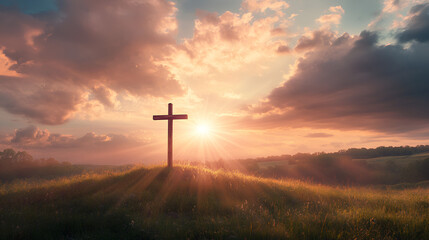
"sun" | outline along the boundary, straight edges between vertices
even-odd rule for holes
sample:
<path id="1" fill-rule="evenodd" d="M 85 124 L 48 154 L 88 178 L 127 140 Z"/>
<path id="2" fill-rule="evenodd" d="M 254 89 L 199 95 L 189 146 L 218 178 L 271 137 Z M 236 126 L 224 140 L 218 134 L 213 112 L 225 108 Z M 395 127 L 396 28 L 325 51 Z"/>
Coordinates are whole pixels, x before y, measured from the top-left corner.
<path id="1" fill-rule="evenodd" d="M 201 136 L 208 136 L 210 134 L 211 130 L 210 126 L 207 124 L 198 124 L 196 127 L 196 133 Z"/>

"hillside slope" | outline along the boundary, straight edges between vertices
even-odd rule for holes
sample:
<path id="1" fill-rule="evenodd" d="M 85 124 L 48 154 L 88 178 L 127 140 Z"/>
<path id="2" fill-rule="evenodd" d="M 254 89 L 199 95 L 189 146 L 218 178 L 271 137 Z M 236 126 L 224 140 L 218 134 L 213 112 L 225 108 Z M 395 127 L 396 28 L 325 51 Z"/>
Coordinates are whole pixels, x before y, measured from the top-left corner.
<path id="1" fill-rule="evenodd" d="M 33 184 L 26 182 L 8 184 L 0 186 L 0 239 L 179 239 L 276 239 L 418 239 L 429 239 L 429 189 L 420 188 L 411 190 L 378 190 L 366 188 L 336 188 L 293 181 L 279 181 L 257 178 L 234 173 L 228 173 L 187 166 L 178 166 L 173 169 L 159 168 L 140 168 L 125 172 L 101 175 L 84 176 Z"/>

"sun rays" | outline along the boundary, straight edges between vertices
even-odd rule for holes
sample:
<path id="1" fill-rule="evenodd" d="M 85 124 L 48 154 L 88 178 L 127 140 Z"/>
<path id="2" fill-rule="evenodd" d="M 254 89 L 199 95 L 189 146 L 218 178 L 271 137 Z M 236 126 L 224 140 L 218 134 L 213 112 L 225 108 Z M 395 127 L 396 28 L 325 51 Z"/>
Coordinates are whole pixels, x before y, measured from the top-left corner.
<path id="1" fill-rule="evenodd" d="M 195 130 L 198 135 L 203 137 L 207 137 L 209 136 L 211 131 L 211 127 L 210 125 L 205 123 L 202 123 L 197 125 Z"/>

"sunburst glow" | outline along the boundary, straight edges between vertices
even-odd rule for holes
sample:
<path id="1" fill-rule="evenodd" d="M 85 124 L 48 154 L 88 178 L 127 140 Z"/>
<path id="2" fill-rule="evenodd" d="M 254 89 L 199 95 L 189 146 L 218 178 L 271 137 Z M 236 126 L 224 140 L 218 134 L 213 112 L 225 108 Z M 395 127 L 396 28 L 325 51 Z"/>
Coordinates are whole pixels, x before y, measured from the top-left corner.
<path id="1" fill-rule="evenodd" d="M 198 134 L 202 136 L 207 136 L 209 135 L 211 131 L 211 127 L 207 124 L 199 124 L 196 126 L 196 130 L 197 134 Z"/>

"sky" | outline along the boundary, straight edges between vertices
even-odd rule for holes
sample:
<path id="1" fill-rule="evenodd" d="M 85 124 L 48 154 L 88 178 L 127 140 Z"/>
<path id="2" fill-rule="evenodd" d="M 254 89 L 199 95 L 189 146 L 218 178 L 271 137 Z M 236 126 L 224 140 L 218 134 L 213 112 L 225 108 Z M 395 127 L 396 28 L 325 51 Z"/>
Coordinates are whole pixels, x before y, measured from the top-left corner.
<path id="1" fill-rule="evenodd" d="M 175 0 L 0 0 L 0 149 L 9 148 L 26 151 L 37 157 L 50 157 L 74 163 L 115 164 L 141 163 L 146 164 L 164 163 L 167 156 L 167 121 L 152 121 L 152 116 L 166 114 L 168 102 L 173 104 L 175 114 L 188 114 L 189 120 L 174 120 L 174 157 L 176 161 L 206 161 L 251 158 L 305 152 L 328 152 L 355 147 L 397 146 L 428 144 L 429 126 L 429 0 L 288 0 Z"/>

